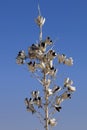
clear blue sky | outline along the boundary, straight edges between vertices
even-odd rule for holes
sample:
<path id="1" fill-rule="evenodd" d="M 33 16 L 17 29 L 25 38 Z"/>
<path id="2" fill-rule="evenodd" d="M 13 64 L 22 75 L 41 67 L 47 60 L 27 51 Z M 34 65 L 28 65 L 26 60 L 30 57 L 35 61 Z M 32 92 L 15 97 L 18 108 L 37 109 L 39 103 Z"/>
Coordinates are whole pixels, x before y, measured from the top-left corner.
<path id="1" fill-rule="evenodd" d="M 27 51 L 27 49 L 30 45 L 38 40 L 38 36 L 39 30 L 34 21 L 38 14 L 37 8 L 38 0 L 0 0 L 0 130 L 35 130 L 36 127 L 39 130 L 43 129 L 42 128 L 38 121 L 31 113 L 27 113 L 25 107 L 24 103 L 24 99 L 26 96 L 30 96 L 30 93 L 33 89 L 40 88 L 39 83 L 38 83 L 30 77 L 30 73 L 28 73 L 26 66 L 19 66 L 15 63 L 15 59 L 17 54 L 19 50 L 23 49 Z M 74 94 L 71 100 L 64 103 L 62 111 L 56 115 L 58 121 L 58 125 L 53 129 L 56 130 L 58 129 L 63 130 L 86 130 L 87 128 L 87 81 L 86 83 L 87 77 L 87 0 L 48 0 L 50 1 L 44 0 L 39 0 L 42 15 L 46 17 L 46 22 L 43 29 L 43 38 L 50 36 L 53 40 L 58 39 L 55 44 L 56 50 L 61 53 L 65 53 L 68 56 L 72 56 L 74 60 L 74 64 L 73 67 L 66 67 L 59 66 L 60 70 L 60 74 L 65 75 L 60 78 L 66 76 L 70 76 L 73 80 L 77 90 Z"/>

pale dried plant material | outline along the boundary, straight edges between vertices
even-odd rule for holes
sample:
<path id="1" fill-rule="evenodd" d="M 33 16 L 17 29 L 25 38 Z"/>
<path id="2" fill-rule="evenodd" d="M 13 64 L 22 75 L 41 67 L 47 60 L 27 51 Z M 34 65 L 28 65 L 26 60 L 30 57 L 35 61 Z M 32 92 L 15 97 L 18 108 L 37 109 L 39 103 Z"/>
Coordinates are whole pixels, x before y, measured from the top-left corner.
<path id="1" fill-rule="evenodd" d="M 30 73 L 32 73 L 33 77 L 37 79 L 42 87 L 43 92 L 41 93 L 37 90 L 33 90 L 31 93 L 31 97 L 29 98 L 25 98 L 24 102 L 25 102 L 26 109 L 27 111 L 33 113 L 31 114 L 36 114 L 39 119 L 40 119 L 40 123 L 43 125 L 45 130 L 49 130 L 49 127 L 53 127 L 52 128 L 57 125 L 57 120 L 53 117 L 55 112 L 60 112 L 62 108 L 62 103 L 66 100 L 71 99 L 72 93 L 76 91 L 76 89 L 73 85 L 73 81 L 68 77 L 64 79 L 64 81 L 63 86 L 55 83 L 54 85 L 53 82 L 55 82 L 55 81 L 58 70 L 57 65 L 56 66 L 54 60 L 57 60 L 58 65 L 63 64 L 63 65 L 72 66 L 73 64 L 73 59 L 72 57 L 68 58 L 67 57 L 65 54 L 61 54 L 57 53 L 54 49 L 52 49 L 53 44 L 54 44 L 50 37 L 48 35 L 43 41 L 42 34 L 42 26 L 43 26 L 45 22 L 45 18 L 41 16 L 39 5 L 38 8 L 39 14 L 35 21 L 38 26 L 40 30 L 39 39 L 38 43 L 35 43 L 28 47 L 28 53 L 24 53 L 26 52 L 23 50 L 19 51 L 17 56 L 16 59 L 16 63 L 20 65 L 25 64 L 26 64 Z M 52 112 L 51 110 L 52 108 Z M 42 113 L 41 111 L 42 109 Z M 43 114 L 44 113 L 46 114 Z"/>

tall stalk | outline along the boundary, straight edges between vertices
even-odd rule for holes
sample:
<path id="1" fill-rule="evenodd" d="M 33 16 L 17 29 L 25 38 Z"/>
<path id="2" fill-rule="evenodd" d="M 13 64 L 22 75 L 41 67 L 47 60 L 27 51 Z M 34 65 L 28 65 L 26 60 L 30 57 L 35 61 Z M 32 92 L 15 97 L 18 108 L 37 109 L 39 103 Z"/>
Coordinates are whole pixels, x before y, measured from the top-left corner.
<path id="1" fill-rule="evenodd" d="M 49 117 L 48 112 L 49 112 L 48 108 L 49 98 L 48 100 L 47 89 L 48 89 L 45 85 L 44 87 L 44 94 L 45 98 L 44 96 L 45 100 L 45 106 L 44 104 L 45 112 L 45 129 L 48 130 L 49 130 L 48 125 L 48 121 Z M 44 73 L 44 81 L 46 81 L 46 75 Z"/>

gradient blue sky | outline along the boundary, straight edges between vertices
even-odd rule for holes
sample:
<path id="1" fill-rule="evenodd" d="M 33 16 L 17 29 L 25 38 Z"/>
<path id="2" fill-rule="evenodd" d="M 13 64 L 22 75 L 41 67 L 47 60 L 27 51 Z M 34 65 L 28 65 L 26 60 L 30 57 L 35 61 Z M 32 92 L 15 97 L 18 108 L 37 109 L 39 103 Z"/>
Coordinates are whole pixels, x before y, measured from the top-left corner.
<path id="1" fill-rule="evenodd" d="M 35 130 L 36 127 L 40 130 L 43 128 L 39 123 L 39 121 L 34 115 L 33 117 L 31 113 L 27 113 L 25 109 L 24 100 L 25 97 L 30 95 L 29 93 L 34 89 L 38 88 L 39 90 L 40 86 L 38 82 L 30 77 L 30 73 L 28 73 L 26 66 L 19 66 L 15 63 L 15 59 L 17 54 L 19 50 L 24 49 L 26 52 L 28 47 L 38 39 L 38 35 L 39 31 L 34 21 L 38 14 L 37 8 L 38 0 L 0 0 L 0 130 Z M 60 73 L 61 77 L 68 76 L 74 81 L 74 85 L 76 86 L 77 90 L 74 94 L 71 100 L 64 103 L 62 111 L 56 115 L 58 121 L 58 125 L 53 129 L 56 130 L 58 129 L 63 130 L 87 130 L 87 81 L 86 83 L 87 77 L 87 0 L 39 0 L 42 15 L 46 17 L 46 22 L 43 29 L 43 38 L 50 36 L 53 40 L 57 39 L 55 45 L 56 50 L 61 53 L 65 53 L 68 56 L 72 56 L 74 59 L 74 63 L 73 67 L 59 66 Z M 61 79 L 56 79 L 59 80 Z"/>

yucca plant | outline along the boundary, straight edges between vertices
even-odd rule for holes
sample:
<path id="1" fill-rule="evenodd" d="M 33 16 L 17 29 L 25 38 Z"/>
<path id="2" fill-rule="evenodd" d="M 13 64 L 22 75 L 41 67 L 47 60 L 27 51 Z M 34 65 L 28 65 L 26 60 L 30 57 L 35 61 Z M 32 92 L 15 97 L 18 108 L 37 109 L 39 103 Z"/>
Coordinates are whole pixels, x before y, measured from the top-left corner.
<path id="1" fill-rule="evenodd" d="M 43 41 L 42 34 L 42 26 L 43 26 L 45 22 L 45 18 L 41 15 L 39 6 L 38 5 L 38 9 L 39 13 L 38 16 L 35 21 L 38 26 L 40 30 L 39 39 L 38 43 L 34 44 L 31 45 L 28 49 L 28 53 L 24 53 L 26 52 L 23 50 L 19 51 L 19 52 L 16 58 L 16 63 L 20 65 L 25 64 L 26 64 L 28 68 L 30 73 L 39 81 L 42 87 L 43 93 L 40 94 L 39 90 L 35 90 L 31 92 L 31 97 L 29 98 L 25 98 L 25 103 L 27 111 L 32 112 L 32 114 L 36 114 L 39 119 L 40 119 L 40 123 L 42 123 L 44 127 L 45 130 L 49 130 L 49 127 L 52 127 L 56 125 L 57 124 L 57 120 L 53 117 L 55 112 L 60 112 L 62 108 L 61 104 L 67 99 L 70 99 L 73 92 L 77 90 L 76 89 L 73 85 L 73 81 L 68 77 L 64 79 L 64 82 L 62 87 L 58 84 L 54 83 L 55 81 L 58 70 L 57 66 L 56 68 L 55 65 L 55 61 L 56 59 L 58 64 L 63 64 L 68 66 L 72 66 L 73 65 L 73 61 L 72 57 L 68 58 L 65 54 L 60 54 L 56 52 L 53 48 L 54 43 L 50 37 L 48 35 Z"/>

